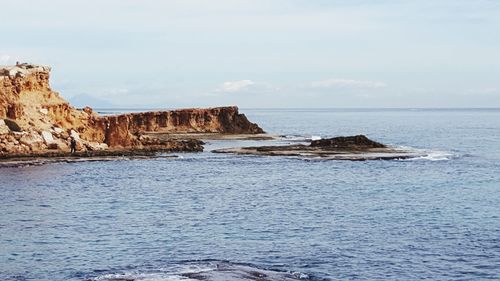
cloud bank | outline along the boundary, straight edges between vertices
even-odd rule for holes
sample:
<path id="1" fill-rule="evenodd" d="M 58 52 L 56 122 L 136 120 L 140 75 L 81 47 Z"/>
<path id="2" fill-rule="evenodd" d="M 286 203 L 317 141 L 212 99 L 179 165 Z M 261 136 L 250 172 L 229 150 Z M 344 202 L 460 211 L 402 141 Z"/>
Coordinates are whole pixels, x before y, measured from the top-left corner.
<path id="1" fill-rule="evenodd" d="M 227 93 L 238 92 L 242 91 L 247 90 L 253 85 L 255 85 L 255 82 L 251 80 L 239 80 L 237 81 L 228 81 L 224 82 L 218 87 L 216 91 L 219 92 L 225 92 Z"/>

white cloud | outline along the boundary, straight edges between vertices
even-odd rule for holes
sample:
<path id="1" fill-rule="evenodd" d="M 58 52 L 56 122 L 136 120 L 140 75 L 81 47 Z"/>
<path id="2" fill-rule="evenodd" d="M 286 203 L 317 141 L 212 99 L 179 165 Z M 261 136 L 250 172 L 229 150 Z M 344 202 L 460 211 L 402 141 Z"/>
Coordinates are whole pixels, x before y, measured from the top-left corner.
<path id="1" fill-rule="evenodd" d="M 223 83 L 218 87 L 216 91 L 219 92 L 229 92 L 227 93 L 234 92 L 238 92 L 246 90 L 248 90 L 251 86 L 256 84 L 254 81 L 250 80 L 240 80 L 236 81 L 227 81 Z"/>
<path id="2" fill-rule="evenodd" d="M 325 79 L 327 80 L 314 81 L 310 83 L 310 87 L 315 88 L 354 88 L 361 89 L 359 88 L 368 89 L 372 89 L 383 88 L 387 86 L 386 83 L 377 81 L 356 80 L 350 79 Z"/>

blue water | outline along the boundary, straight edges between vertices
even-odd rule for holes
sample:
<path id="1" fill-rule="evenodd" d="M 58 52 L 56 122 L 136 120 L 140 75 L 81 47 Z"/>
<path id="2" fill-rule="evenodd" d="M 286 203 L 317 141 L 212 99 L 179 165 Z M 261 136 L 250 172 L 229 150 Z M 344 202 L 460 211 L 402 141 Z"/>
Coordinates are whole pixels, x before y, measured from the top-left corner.
<path id="1" fill-rule="evenodd" d="M 293 136 L 329 136 L 363 134 L 383 143 L 432 150 L 431 158 L 400 161 L 309 161 L 292 158 L 225 155 L 207 152 L 182 154 L 176 159 L 148 159 L 124 161 L 47 164 L 43 166 L 0 169 L 0 280 L 110 280 L 112 276 L 126 276 L 140 280 L 170 280 L 180 269 L 209 267 L 222 261 L 281 272 L 300 272 L 302 278 L 312 280 L 487 280 L 500 280 L 500 110 L 249 110 L 242 111 L 270 133 Z M 239 145 L 234 141 L 208 143 L 206 148 Z"/>

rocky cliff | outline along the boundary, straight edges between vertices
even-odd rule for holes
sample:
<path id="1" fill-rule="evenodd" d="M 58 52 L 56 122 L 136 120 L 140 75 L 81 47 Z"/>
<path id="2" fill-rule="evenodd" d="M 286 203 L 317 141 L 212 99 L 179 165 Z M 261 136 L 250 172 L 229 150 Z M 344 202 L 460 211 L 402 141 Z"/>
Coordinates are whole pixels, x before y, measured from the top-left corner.
<path id="1" fill-rule="evenodd" d="M 97 116 L 88 115 L 88 112 L 76 110 L 69 105 L 57 92 L 52 91 L 49 85 L 49 79 L 50 67 L 24 64 L 14 66 L 0 67 L 0 119 L 9 119 L 16 123 L 23 131 L 29 131 L 33 129 L 44 130 L 49 130 L 52 126 L 74 128 L 86 125 L 88 120 Z"/>
<path id="2" fill-rule="evenodd" d="M 147 132 L 177 133 L 210 133 L 233 134 L 252 134 L 265 133 L 260 127 L 253 123 L 249 122 L 245 115 L 240 114 L 237 107 L 221 107 L 217 108 L 180 109 L 180 110 L 134 113 L 112 116 L 99 117 L 97 126 L 100 130 L 99 135 L 88 136 L 89 139 L 104 142 L 111 146 L 120 145 L 132 145 L 139 140 L 135 136 Z M 96 133 L 93 129 L 90 133 Z"/>
<path id="3" fill-rule="evenodd" d="M 88 107 L 81 110 L 74 108 L 57 93 L 50 88 L 49 80 L 51 67 L 26 64 L 18 64 L 14 66 L 0 67 L 0 156 L 5 157 L 15 154 L 25 154 L 42 153 L 49 150 L 68 150 L 69 137 L 74 137 L 77 141 L 79 150 L 136 149 L 164 149 L 170 151 L 198 151 L 202 149 L 201 142 L 193 140 L 186 141 L 172 140 L 159 140 L 142 134 L 145 132 L 182 133 L 258 134 L 264 131 L 255 124 L 248 121 L 245 115 L 239 113 L 237 107 L 228 107 L 197 109 L 186 109 L 165 111 L 134 113 L 109 116 L 100 116 Z"/>

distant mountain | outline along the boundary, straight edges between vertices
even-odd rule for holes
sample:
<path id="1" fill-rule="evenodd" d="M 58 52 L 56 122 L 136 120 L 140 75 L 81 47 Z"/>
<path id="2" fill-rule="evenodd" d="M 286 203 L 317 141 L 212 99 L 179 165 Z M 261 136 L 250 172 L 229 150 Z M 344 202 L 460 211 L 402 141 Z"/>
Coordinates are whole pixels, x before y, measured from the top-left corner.
<path id="1" fill-rule="evenodd" d="M 78 95 L 68 99 L 71 105 L 78 108 L 82 108 L 86 106 L 88 106 L 94 108 L 112 108 L 116 107 L 114 104 L 106 100 L 102 99 L 86 94 L 81 94 L 79 95 Z"/>

